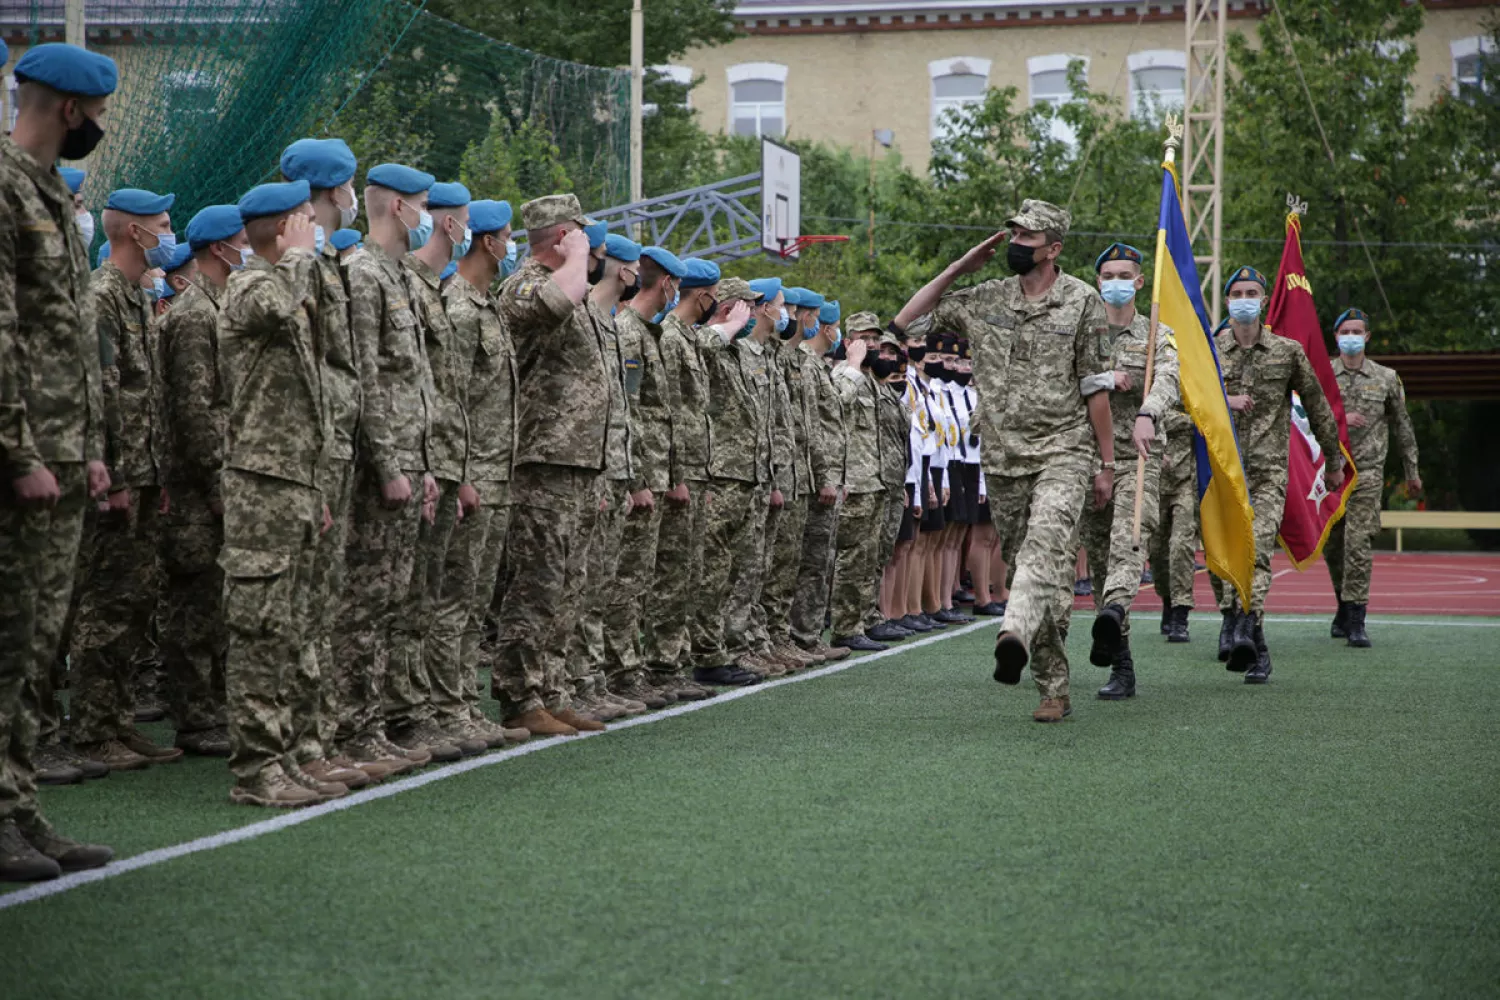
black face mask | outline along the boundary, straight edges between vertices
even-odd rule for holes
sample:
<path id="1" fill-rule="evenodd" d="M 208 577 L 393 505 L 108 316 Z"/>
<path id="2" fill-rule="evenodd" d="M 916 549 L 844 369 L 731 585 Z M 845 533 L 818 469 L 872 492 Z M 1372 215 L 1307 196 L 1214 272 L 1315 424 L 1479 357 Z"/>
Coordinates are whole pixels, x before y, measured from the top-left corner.
<path id="1" fill-rule="evenodd" d="M 927 349 L 925 345 L 907 346 L 907 356 L 910 361 L 919 363 L 926 357 Z"/>
<path id="2" fill-rule="evenodd" d="M 603 279 L 605 270 L 605 260 L 602 258 L 591 258 L 591 263 L 587 276 L 587 280 L 590 285 L 596 285 Z"/>
<path id="3" fill-rule="evenodd" d="M 972 379 L 972 372 L 956 372 L 952 374 L 951 379 L 954 383 L 960 386 L 965 386 L 969 385 Z"/>
<path id="4" fill-rule="evenodd" d="M 706 307 L 700 317 L 699 325 L 705 324 L 710 321 L 718 307 L 718 303 L 716 299 L 710 298 Z"/>
<path id="5" fill-rule="evenodd" d="M 948 372 L 940 361 L 927 361 L 924 365 L 924 373 L 930 378 L 944 378 Z"/>
<path id="6" fill-rule="evenodd" d="M 827 355 L 837 362 L 845 360 L 847 356 L 846 348 L 846 344 L 842 341 Z"/>
<path id="7" fill-rule="evenodd" d="M 877 357 L 872 360 L 867 359 L 867 363 L 872 373 L 877 380 L 884 381 L 890 377 L 896 370 L 899 363 L 893 359 Z"/>
<path id="8" fill-rule="evenodd" d="M 622 292 L 620 298 L 621 301 L 627 301 L 633 298 L 641 289 L 641 282 L 638 274 L 635 280 L 632 284 L 625 287 Z"/>
<path id="9" fill-rule="evenodd" d="M 104 135 L 104 130 L 91 118 L 85 115 L 83 122 L 79 127 L 66 131 L 59 155 L 64 159 L 75 160 L 84 158 L 91 154 Z"/>
<path id="10" fill-rule="evenodd" d="M 1007 245 L 1006 263 L 1010 270 L 1017 275 L 1025 275 L 1034 269 L 1037 265 L 1035 254 L 1036 248 L 1025 246 L 1012 242 Z"/>

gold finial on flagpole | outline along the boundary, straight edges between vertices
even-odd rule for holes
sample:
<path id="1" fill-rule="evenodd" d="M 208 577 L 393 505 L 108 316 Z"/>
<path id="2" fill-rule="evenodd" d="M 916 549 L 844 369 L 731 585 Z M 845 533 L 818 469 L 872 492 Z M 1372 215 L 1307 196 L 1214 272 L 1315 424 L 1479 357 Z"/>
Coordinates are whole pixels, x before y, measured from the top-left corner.
<path id="1" fill-rule="evenodd" d="M 1175 113 L 1167 113 L 1164 118 L 1164 127 L 1168 135 L 1165 141 L 1165 159 L 1167 163 L 1174 163 L 1176 150 L 1181 144 L 1184 129 L 1181 121 Z"/>
<path id="2" fill-rule="evenodd" d="M 1299 198 L 1294 194 L 1289 192 L 1286 197 L 1286 202 L 1287 208 L 1290 214 L 1300 216 L 1306 216 L 1308 209 L 1308 202 Z"/>

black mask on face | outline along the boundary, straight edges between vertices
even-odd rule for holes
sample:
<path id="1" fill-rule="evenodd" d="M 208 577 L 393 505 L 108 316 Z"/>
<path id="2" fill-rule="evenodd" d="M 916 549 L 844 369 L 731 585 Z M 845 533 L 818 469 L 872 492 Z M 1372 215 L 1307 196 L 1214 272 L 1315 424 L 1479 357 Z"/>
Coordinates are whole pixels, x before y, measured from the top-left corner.
<path id="1" fill-rule="evenodd" d="M 1037 248 L 1029 247 L 1012 242 L 1007 245 L 1007 265 L 1011 271 L 1018 275 L 1027 274 L 1038 265 L 1034 255 Z"/>
<path id="2" fill-rule="evenodd" d="M 945 368 L 940 361 L 927 361 L 924 365 L 924 373 L 930 378 L 944 378 L 947 373 Z"/>
<path id="3" fill-rule="evenodd" d="M 832 359 L 837 362 L 845 360 L 847 355 L 845 342 L 841 341 L 829 354 Z"/>
<path id="4" fill-rule="evenodd" d="M 602 258 L 591 258 L 590 267 L 587 276 L 587 280 L 590 285 L 596 285 L 603 279 L 605 270 L 605 260 Z"/>
<path id="5" fill-rule="evenodd" d="M 632 284 L 626 286 L 623 290 L 620 297 L 621 301 L 627 301 L 633 298 L 641 289 L 641 281 L 638 273 Z"/>
<path id="6" fill-rule="evenodd" d="M 972 372 L 956 372 L 952 374 L 951 379 L 954 383 L 960 386 L 965 386 L 969 385 L 972 379 Z"/>
<path id="7" fill-rule="evenodd" d="M 881 357 L 866 361 L 876 379 L 882 381 L 888 379 L 893 373 L 899 363 L 895 360 Z"/>
<path id="8" fill-rule="evenodd" d="M 700 325 L 708 323 L 713 316 L 719 304 L 716 299 L 710 298 L 707 305 L 702 314 L 699 321 Z"/>
<path id="9" fill-rule="evenodd" d="M 65 134 L 59 155 L 65 159 L 75 160 L 87 157 L 96 147 L 104 134 L 103 129 L 91 118 L 85 115 L 83 121 L 77 128 L 69 129 Z"/>
<path id="10" fill-rule="evenodd" d="M 927 351 L 925 344 L 907 347 L 907 356 L 911 362 L 919 363 L 925 358 Z"/>

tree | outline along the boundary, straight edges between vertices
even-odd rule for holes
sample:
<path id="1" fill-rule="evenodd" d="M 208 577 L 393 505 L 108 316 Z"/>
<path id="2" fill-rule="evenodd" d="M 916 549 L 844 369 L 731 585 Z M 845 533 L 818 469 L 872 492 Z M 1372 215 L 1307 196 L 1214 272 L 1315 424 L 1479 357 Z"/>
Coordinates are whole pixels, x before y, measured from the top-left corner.
<path id="1" fill-rule="evenodd" d="M 513 131 L 507 118 L 497 112 L 492 116 L 490 128 L 483 140 L 470 146 L 465 152 L 459 170 L 459 177 L 476 199 L 505 199 L 517 206 L 533 198 L 573 188 L 559 151 L 549 132 L 538 125 L 524 121 L 519 129 Z"/>

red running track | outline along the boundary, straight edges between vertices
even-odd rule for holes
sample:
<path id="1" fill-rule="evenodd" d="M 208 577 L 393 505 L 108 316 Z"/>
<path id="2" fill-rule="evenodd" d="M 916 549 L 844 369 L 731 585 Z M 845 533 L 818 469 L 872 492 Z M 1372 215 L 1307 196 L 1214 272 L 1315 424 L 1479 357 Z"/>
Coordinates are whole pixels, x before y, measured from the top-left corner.
<path id="1" fill-rule="evenodd" d="M 1375 615 L 1410 614 L 1500 616 L 1500 555 L 1459 553 L 1408 553 L 1376 552 L 1368 611 Z M 1321 560 L 1300 573 L 1293 569 L 1284 552 L 1278 550 L 1272 563 L 1273 581 L 1267 601 L 1267 610 L 1274 613 L 1332 613 L 1337 607 L 1326 564 Z M 1195 582 L 1195 599 L 1199 611 L 1212 610 L 1215 606 L 1207 572 L 1198 572 Z M 1143 584 L 1134 608 L 1159 611 L 1162 606 L 1151 584 Z M 1075 600 L 1075 609 L 1092 609 L 1092 598 Z"/>

